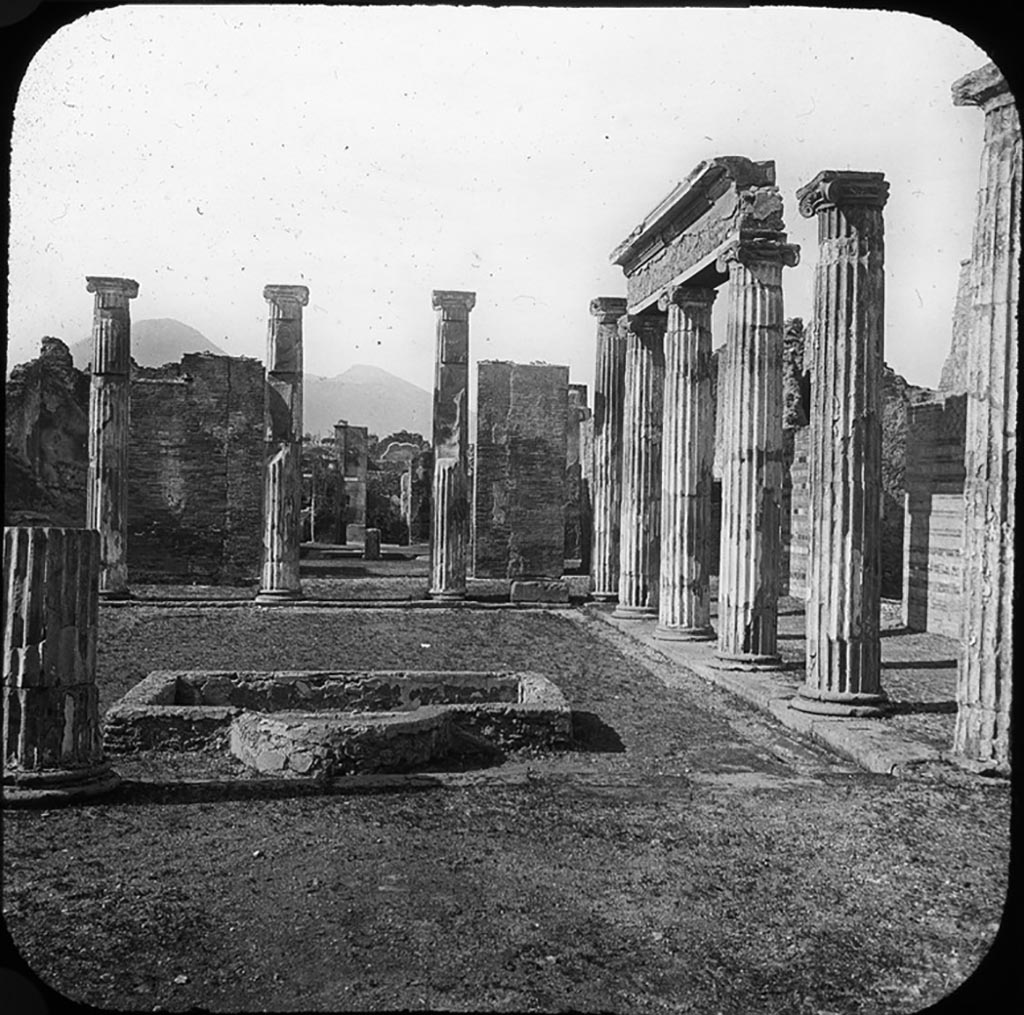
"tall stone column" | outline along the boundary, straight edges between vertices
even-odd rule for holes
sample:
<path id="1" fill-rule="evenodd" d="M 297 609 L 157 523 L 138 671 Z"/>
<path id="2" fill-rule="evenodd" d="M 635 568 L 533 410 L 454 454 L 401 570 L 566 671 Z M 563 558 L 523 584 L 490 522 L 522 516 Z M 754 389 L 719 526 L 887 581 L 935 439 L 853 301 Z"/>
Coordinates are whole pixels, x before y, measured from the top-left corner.
<path id="1" fill-rule="evenodd" d="M 662 415 L 665 378 L 664 340 L 666 313 L 655 312 L 642 315 L 627 315 L 621 320 L 627 336 L 623 422 L 622 477 L 618 606 L 612 615 L 622 619 L 644 619 L 658 614 L 660 547 Z"/>
<path id="2" fill-rule="evenodd" d="M 719 258 L 718 269 L 729 272 L 727 339 L 722 417 L 722 517 L 719 573 L 717 666 L 724 668 L 751 669 L 776 667 L 782 664 L 777 648 L 778 575 L 781 550 L 780 502 L 783 478 L 782 445 L 782 374 L 783 320 L 782 267 L 796 265 L 800 249 L 777 238 L 736 240 Z"/>
<path id="3" fill-rule="evenodd" d="M 3 804 L 62 801 L 96 794 L 113 788 L 120 781 L 103 758 L 96 681 L 96 657 L 98 614 L 98 579 L 101 566 L 102 538 L 96 530 L 43 527 L 9 527 L 4 529 L 3 746 Z"/>
<path id="4" fill-rule="evenodd" d="M 882 479 L 881 432 L 881 387 L 883 356 L 884 248 L 883 208 L 890 188 L 880 172 L 824 171 L 796 192 L 801 215 L 818 218 L 819 256 L 815 274 L 810 439 L 808 462 L 810 491 L 805 683 L 790 704 L 801 711 L 840 716 L 881 715 L 886 699 L 880 680 L 880 598 Z"/>
<path id="5" fill-rule="evenodd" d="M 337 487 L 335 543 L 339 545 L 347 545 L 347 532 L 349 500 L 346 487 L 347 433 L 348 432 L 347 421 L 341 420 L 334 425 L 334 437 L 335 459 L 337 471 Z"/>
<path id="6" fill-rule="evenodd" d="M 299 568 L 301 533 L 301 480 L 303 351 L 302 342 L 302 307 L 308 304 L 309 289 L 300 285 L 269 285 L 263 290 L 269 309 L 264 413 L 265 438 L 262 578 L 256 602 L 268 604 L 298 599 L 302 596 Z"/>
<path id="7" fill-rule="evenodd" d="M 476 294 L 471 291 L 436 291 L 432 292 L 432 305 L 436 313 L 436 347 L 433 422 L 434 469 L 431 510 L 431 577 L 429 596 L 438 599 L 464 599 L 466 588 L 466 554 L 469 538 L 469 501 L 467 477 L 468 419 L 469 314 L 475 305 Z"/>
<path id="8" fill-rule="evenodd" d="M 1011 766 L 1010 743 L 1013 671 L 1013 608 L 1016 469 L 1018 264 L 1019 258 L 1022 157 L 1020 121 L 1006 80 L 992 63 L 958 80 L 953 87 L 953 104 L 980 106 L 986 118 L 972 256 L 973 304 L 967 363 L 967 394 L 965 510 L 963 557 L 964 622 L 957 690 L 958 710 L 953 751 L 971 761 L 1009 772 Z"/>
<path id="9" fill-rule="evenodd" d="M 661 477 L 662 490 L 659 622 L 653 637 L 666 640 L 705 640 L 715 637 L 710 624 L 709 580 L 714 407 L 711 390 L 711 308 L 716 295 L 715 289 L 683 285 L 671 288 L 659 301 L 659 309 L 667 310 Z"/>
<path id="10" fill-rule="evenodd" d="M 86 527 L 100 532 L 99 595 L 104 598 L 121 599 L 129 597 L 127 571 L 127 485 L 130 388 L 130 321 L 129 300 L 138 296 L 138 283 L 132 279 L 90 276 L 86 278 L 88 292 L 94 293 L 93 350 L 90 390 Z"/>
<path id="11" fill-rule="evenodd" d="M 590 313 L 597 318 L 596 359 L 591 444 L 592 449 L 590 483 L 592 530 L 591 571 L 593 582 L 593 599 L 601 601 L 614 601 L 618 597 L 622 462 L 622 440 L 626 335 L 619 332 L 618 321 L 626 312 L 626 299 L 602 296 L 591 301 Z"/>

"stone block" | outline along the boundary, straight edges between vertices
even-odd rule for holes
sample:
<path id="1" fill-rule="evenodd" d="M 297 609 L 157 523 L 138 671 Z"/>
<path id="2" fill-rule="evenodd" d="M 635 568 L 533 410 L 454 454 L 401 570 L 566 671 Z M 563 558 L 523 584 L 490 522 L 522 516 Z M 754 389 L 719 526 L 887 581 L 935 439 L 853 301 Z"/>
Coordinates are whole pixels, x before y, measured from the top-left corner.
<path id="1" fill-rule="evenodd" d="M 510 591 L 510 600 L 514 603 L 569 603 L 569 588 L 564 580 L 518 580 L 512 581 Z"/>

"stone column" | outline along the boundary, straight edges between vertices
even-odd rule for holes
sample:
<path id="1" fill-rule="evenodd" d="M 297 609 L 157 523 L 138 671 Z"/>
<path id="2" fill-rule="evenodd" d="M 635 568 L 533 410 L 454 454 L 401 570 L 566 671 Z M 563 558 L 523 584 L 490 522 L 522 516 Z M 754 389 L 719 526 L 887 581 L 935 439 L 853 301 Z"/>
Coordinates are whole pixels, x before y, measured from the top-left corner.
<path id="1" fill-rule="evenodd" d="M 621 319 L 627 336 L 622 448 L 622 476 L 618 605 L 612 615 L 622 619 L 642 619 L 658 615 L 661 488 L 661 439 L 665 369 L 663 342 L 667 314 L 656 312 L 642 315 L 628 315 Z"/>
<path id="2" fill-rule="evenodd" d="M 972 255 L 973 307 L 967 362 L 967 396 L 965 508 L 963 559 L 964 623 L 957 691 L 958 710 L 953 752 L 973 762 L 1007 772 L 1011 768 L 1010 746 L 1013 670 L 1013 609 L 1016 472 L 1018 275 L 1022 165 L 1021 126 L 1011 93 L 996 66 L 990 63 L 957 81 L 953 87 L 953 104 L 980 106 L 986 117 Z"/>
<path id="3" fill-rule="evenodd" d="M 596 359 L 591 447 L 592 451 L 590 485 L 592 527 L 591 570 L 593 581 L 593 599 L 601 601 L 614 601 L 618 597 L 622 462 L 622 440 L 626 338 L 619 330 L 618 321 L 626 312 L 626 299 L 604 296 L 591 301 L 590 313 L 597 318 Z"/>
<path id="4" fill-rule="evenodd" d="M 781 666 L 777 646 L 778 576 L 781 546 L 780 504 L 783 475 L 782 448 L 782 392 L 783 300 L 781 278 L 783 265 L 796 265 L 800 248 L 776 238 L 736 240 L 719 258 L 718 269 L 729 273 L 727 344 L 724 356 L 722 439 L 722 518 L 719 573 L 717 665 L 723 668 L 752 669 Z"/>
<path id="5" fill-rule="evenodd" d="M 98 577 L 101 566 L 102 536 L 93 529 L 10 527 L 4 529 L 4 601 L 3 804 L 62 801 L 96 794 L 113 788 L 120 781 L 103 758 L 96 681 L 96 660 L 98 609 Z"/>
<path id="6" fill-rule="evenodd" d="M 712 288 L 675 286 L 659 299 L 659 309 L 667 310 L 661 477 L 662 486 L 659 621 L 653 637 L 666 640 L 705 640 L 715 637 L 710 624 L 709 571 L 714 408 L 711 390 L 711 308 L 717 292 Z"/>
<path id="7" fill-rule="evenodd" d="M 299 285 L 267 285 L 263 291 L 270 308 L 268 330 L 264 414 L 265 434 L 262 583 L 255 601 L 259 603 L 273 603 L 298 599 L 302 596 L 299 569 L 301 533 L 301 479 L 303 350 L 302 345 L 302 307 L 308 303 L 309 288 Z"/>
<path id="8" fill-rule="evenodd" d="M 468 320 L 476 298 L 474 292 L 434 290 L 431 303 L 436 313 L 436 357 L 433 414 L 433 443 L 435 460 L 431 509 L 431 580 L 429 596 L 440 599 L 464 599 L 466 588 L 466 552 L 469 536 L 469 512 L 467 470 L 468 436 Z"/>
<path id="9" fill-rule="evenodd" d="M 335 458 L 338 472 L 336 537 L 335 542 L 339 545 L 347 545 L 348 501 L 346 478 L 347 440 L 347 421 L 341 420 L 334 425 Z"/>
<path id="10" fill-rule="evenodd" d="M 88 292 L 94 293 L 93 346 L 89 409 L 88 472 L 86 526 L 100 532 L 99 595 L 104 598 L 121 599 L 129 597 L 127 573 L 127 485 L 130 388 L 130 323 L 129 300 L 138 296 L 138 283 L 132 279 L 90 276 L 86 278 Z"/>
<path id="11" fill-rule="evenodd" d="M 796 192 L 801 215 L 818 218 L 819 256 L 815 274 L 811 403 L 808 462 L 810 499 L 806 629 L 806 681 L 790 705 L 802 711 L 837 716 L 881 715 L 886 699 L 880 680 L 880 600 L 882 477 L 881 436 L 881 386 L 883 355 L 884 259 L 883 209 L 890 188 L 880 172 L 824 171 Z"/>

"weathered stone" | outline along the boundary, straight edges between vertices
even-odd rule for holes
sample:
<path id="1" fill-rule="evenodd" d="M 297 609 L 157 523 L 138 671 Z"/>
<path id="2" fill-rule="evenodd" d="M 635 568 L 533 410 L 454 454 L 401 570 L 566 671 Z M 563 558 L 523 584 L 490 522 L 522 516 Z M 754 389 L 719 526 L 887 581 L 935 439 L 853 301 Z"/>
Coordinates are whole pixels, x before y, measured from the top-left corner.
<path id="1" fill-rule="evenodd" d="M 661 537 L 659 622 L 653 636 L 662 640 L 693 640 L 711 638 L 709 577 L 710 511 L 712 477 L 713 417 L 710 370 L 711 346 L 711 310 L 716 290 L 692 285 L 670 288 L 658 305 L 667 312 L 661 470 Z"/>
<path id="2" fill-rule="evenodd" d="M 462 599 L 466 593 L 467 557 L 469 528 L 467 483 L 462 463 L 457 458 L 446 458 L 435 462 L 432 501 L 431 567 L 430 597 L 437 599 Z"/>
<path id="3" fill-rule="evenodd" d="M 261 585 L 256 598 L 259 603 L 272 603 L 300 598 L 299 558 L 301 537 L 302 415 L 302 307 L 308 303 L 309 288 L 299 285 L 267 285 L 263 292 L 270 306 L 268 332 L 264 418 L 265 428 L 263 551 Z"/>
<path id="4" fill-rule="evenodd" d="M 579 384 L 568 384 L 568 406 L 566 420 L 566 435 L 564 525 L 564 540 L 563 555 L 566 560 L 580 560 L 581 570 L 589 573 L 590 520 L 587 469 L 582 458 L 587 449 L 585 445 L 586 438 L 583 434 L 583 426 L 592 416 L 587 404 L 587 386 Z"/>
<path id="5" fill-rule="evenodd" d="M 3 803 L 65 800 L 107 791 L 119 781 L 104 760 L 100 732 L 96 682 L 96 641 L 101 540 L 96 530 L 51 528 L 7 527 L 4 531 L 4 604 Z"/>
<path id="6" fill-rule="evenodd" d="M 530 603 L 567 603 L 569 599 L 569 588 L 564 580 L 523 580 L 512 580 L 509 596 L 511 602 Z"/>
<path id="7" fill-rule="evenodd" d="M 343 481 L 339 488 L 343 501 L 339 506 L 339 524 L 336 541 L 344 546 L 350 539 L 359 543 L 365 540 L 366 524 L 369 437 L 367 427 L 350 425 L 344 420 L 339 420 L 334 427 L 334 434 L 337 462 Z"/>
<path id="8" fill-rule="evenodd" d="M 365 560 L 379 560 L 381 556 L 380 545 L 380 529 L 370 527 L 365 530 L 364 551 L 363 556 Z"/>
<path id="9" fill-rule="evenodd" d="M 603 297 L 591 301 L 590 313 L 597 318 L 596 356 L 592 434 L 592 468 L 590 480 L 593 523 L 591 565 L 593 580 L 593 597 L 598 600 L 615 600 L 618 595 L 621 506 L 623 417 L 625 386 L 626 334 L 619 331 L 618 322 L 626 310 L 626 300 L 613 297 Z"/>
<path id="10" fill-rule="evenodd" d="M 103 597 L 122 598 L 128 597 L 127 556 L 127 493 L 130 343 L 130 321 L 129 300 L 137 296 L 139 284 L 131 279 L 89 276 L 86 290 L 95 294 L 93 325 L 93 353 L 89 413 L 89 476 L 87 484 L 86 526 L 100 531 L 101 553 L 99 592 Z"/>
<path id="11" fill-rule="evenodd" d="M 880 715 L 886 699 L 880 680 L 880 592 L 881 434 L 880 387 L 883 358 L 884 250 L 882 211 L 890 188 L 881 173 L 823 171 L 796 193 L 803 216 L 819 218 L 819 256 L 815 274 L 813 379 L 808 470 L 810 493 L 806 653 L 806 679 L 791 706 L 803 711 L 844 716 Z"/>
<path id="12" fill-rule="evenodd" d="M 627 335 L 623 429 L 622 478 L 618 604 L 613 615 L 622 619 L 640 619 L 658 614 L 660 544 L 662 424 L 665 377 L 664 336 L 667 314 L 657 311 L 640 316 L 626 315 L 620 321 Z"/>
<path id="13" fill-rule="evenodd" d="M 979 106 L 986 116 L 971 264 L 973 301 L 967 368 L 967 397 L 964 555 L 963 570 L 964 623 L 957 691 L 958 710 L 953 750 L 970 761 L 1010 770 L 1013 667 L 1013 618 L 1017 395 L 1017 333 L 1022 155 L 1020 122 L 1011 90 L 992 62 L 957 81 L 953 87 L 953 104 Z"/>
<path id="14" fill-rule="evenodd" d="M 952 338 L 950 351 L 942 369 L 938 388 L 942 393 L 961 394 L 966 393 L 968 387 L 967 368 L 973 311 L 972 273 L 970 259 L 964 259 L 961 263 L 952 321 Z"/>

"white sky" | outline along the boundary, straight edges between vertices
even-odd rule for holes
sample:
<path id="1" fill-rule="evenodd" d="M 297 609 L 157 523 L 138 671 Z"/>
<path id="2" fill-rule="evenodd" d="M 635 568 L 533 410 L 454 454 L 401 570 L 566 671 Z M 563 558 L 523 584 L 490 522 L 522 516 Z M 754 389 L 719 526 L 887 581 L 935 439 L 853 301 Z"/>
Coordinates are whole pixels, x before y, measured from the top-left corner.
<path id="1" fill-rule="evenodd" d="M 129 5 L 92 13 L 54 34 L 31 63 L 19 93 L 13 134 L 8 367 L 35 356 L 44 333 L 75 342 L 90 333 L 93 297 L 85 291 L 84 275 L 124 275 L 140 282 L 133 318 L 173 317 L 193 326 L 230 353 L 264 358 L 267 283 L 302 283 L 311 289 L 304 330 L 306 371 L 331 376 L 358 362 L 378 365 L 428 389 L 432 386 L 434 334 L 431 289 L 469 289 L 478 292 L 469 330 L 472 358 L 569 363 L 572 380 L 592 384 L 595 324 L 587 306 L 594 295 L 625 295 L 625 278 L 607 256 L 652 207 L 701 160 L 721 154 L 775 160 L 790 239 L 802 245 L 802 265 L 785 271 L 786 316 L 810 316 L 816 224 L 799 216 L 793 192 L 822 169 L 883 170 L 892 187 L 887 208 L 886 359 L 912 382 L 934 386 L 948 349 L 959 261 L 969 255 L 984 118 L 977 109 L 951 106 L 951 82 L 989 59 L 971 40 L 940 23 L 907 13 L 786 8 L 748 10 Z M 717 301 L 715 346 L 724 341 L 724 298 Z"/>

